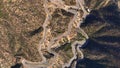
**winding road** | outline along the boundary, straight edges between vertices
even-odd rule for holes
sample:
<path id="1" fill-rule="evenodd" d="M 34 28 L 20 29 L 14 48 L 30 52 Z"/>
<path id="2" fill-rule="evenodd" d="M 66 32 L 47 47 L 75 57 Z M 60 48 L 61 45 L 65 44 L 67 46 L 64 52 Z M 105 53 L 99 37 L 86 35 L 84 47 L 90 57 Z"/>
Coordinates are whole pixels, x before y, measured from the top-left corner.
<path id="1" fill-rule="evenodd" d="M 79 15 L 79 11 L 74 10 L 74 9 L 78 9 L 82 8 L 81 9 L 84 13 L 82 17 L 78 23 L 77 21 L 78 25 L 76 28 L 80 29 L 79 30 L 79 34 L 80 33 L 86 38 L 81 41 L 76 41 L 78 40 L 74 41 L 71 45 L 72 49 L 73 56 L 74 55 L 69 61 L 69 63 L 65 63 L 61 66 L 63 67 L 61 68 L 70 67 L 72 62 L 76 59 L 77 59 L 77 54 L 80 53 L 81 55 L 81 59 L 85 58 L 84 57 L 84 56 L 81 50 L 80 51 L 80 47 L 81 47 L 85 44 L 87 39 L 88 39 L 88 35 L 83 31 L 85 30 L 82 30 L 79 26 L 79 24 L 80 26 L 82 22 L 83 24 L 83 18 L 84 20 L 89 13 L 85 10 L 84 4 L 85 6 L 84 0 L 76 0 L 76 5 L 74 6 L 69 6 L 65 5 L 63 1 L 61 0 L 49 0 L 51 5 L 52 5 L 53 10 L 54 9 L 58 8 L 66 10 L 66 11 L 74 14 L 73 19 L 69 22 L 68 26 L 67 31 L 66 31 L 62 34 L 50 40 L 48 47 L 46 49 L 47 51 L 55 55 L 54 56 L 53 58 L 52 56 L 52 61 L 54 62 L 55 59 L 56 61 L 57 56 L 59 56 L 56 52 L 52 51 L 51 48 L 54 43 L 56 43 L 56 39 L 58 41 L 60 39 L 70 34 L 71 31 L 73 27 L 73 25 L 75 22 L 75 21 L 79 20 L 76 18 L 78 18 L 80 14 Z M 49 4 L 48 0 L 45 0 L 44 5 L 45 10 L 46 14 L 46 18 L 44 23 L 43 26 L 44 31 L 43 29 L 43 35 L 42 39 L 39 44 L 38 49 L 40 56 L 41 54 L 42 60 L 43 61 L 37 62 L 32 62 L 25 59 L 23 59 L 21 60 L 24 68 L 54 68 L 51 66 L 54 66 L 54 63 L 53 63 L 49 63 L 45 57 L 43 55 L 42 51 L 43 47 L 41 47 L 45 45 L 45 42 L 47 38 L 47 29 L 48 29 L 47 27 L 50 22 L 51 17 L 52 18 L 51 16 L 53 12 L 51 12 L 47 9 L 49 8 L 48 2 Z M 69 9 L 70 7 L 73 8 L 73 9 Z"/>

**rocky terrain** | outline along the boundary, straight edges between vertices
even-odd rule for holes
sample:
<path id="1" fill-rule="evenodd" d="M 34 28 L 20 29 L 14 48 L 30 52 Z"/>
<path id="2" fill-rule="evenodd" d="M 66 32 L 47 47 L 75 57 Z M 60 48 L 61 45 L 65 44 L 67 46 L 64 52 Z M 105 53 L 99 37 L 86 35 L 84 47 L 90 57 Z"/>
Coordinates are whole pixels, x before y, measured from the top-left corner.
<path id="1" fill-rule="evenodd" d="M 120 64 L 119 60 L 120 58 L 120 26 L 119 28 L 120 24 L 120 20 L 119 22 L 120 18 L 119 9 L 115 4 L 111 4 L 113 5 L 110 5 L 106 7 L 96 10 L 91 11 L 90 15 L 86 18 L 85 23 L 82 25 L 81 26 L 87 33 L 89 36 L 89 41 L 85 48 L 83 49 L 84 51 L 84 55 L 85 53 L 86 57 L 82 62 L 81 60 L 80 65 L 82 64 L 84 65 L 79 67 L 79 66 L 78 64 L 78 68 L 90 68 L 88 67 L 95 68 L 118 68 L 120 67 L 119 63 Z"/>
<path id="2" fill-rule="evenodd" d="M 43 32 L 44 30 L 43 25 L 46 18 L 46 15 L 45 10 L 43 4 L 44 4 L 44 0 L 0 0 L 0 68 L 19 68 L 24 66 L 21 62 L 21 57 L 29 61 L 35 62 L 39 62 L 43 60 L 38 50 L 39 43 L 43 36 Z M 79 26 L 88 34 L 89 38 L 87 41 L 87 45 L 86 45 L 80 50 L 82 51 L 84 55 L 84 59 L 80 60 L 81 54 L 79 56 L 76 64 L 77 64 L 76 68 L 119 68 L 120 66 L 120 28 L 120 24 L 119 19 L 120 21 L 119 1 L 117 5 L 117 0 L 97 0 L 99 1 L 93 0 L 85 0 L 85 5 L 86 9 L 89 8 L 90 12 L 90 14 L 85 18 L 84 22 Z M 68 22 L 73 18 L 73 14 L 69 13 L 64 10 L 56 9 L 56 11 L 52 14 L 52 18 L 49 22 L 56 22 L 48 25 L 50 26 L 46 27 L 52 29 L 51 33 L 52 37 L 56 37 L 58 34 L 62 34 L 63 33 L 67 30 L 68 26 Z M 68 62 L 68 61 L 72 56 L 71 43 L 77 39 L 77 40 L 81 40 L 83 38 L 80 33 L 76 35 L 78 36 L 73 36 L 74 38 L 68 43 L 66 43 L 70 40 L 66 39 L 64 39 L 68 41 L 60 42 L 61 45 L 65 45 L 56 49 L 52 48 L 61 55 L 60 58 L 61 62 Z M 65 4 L 70 6 L 76 4 L 75 0 L 62 0 L 66 3 Z M 55 56 L 45 51 L 44 56 L 48 58 Z M 75 34 L 74 29 L 72 33 L 71 31 L 71 34 Z M 81 15 L 84 12 L 80 11 Z M 52 39 L 51 37 L 48 39 Z"/>

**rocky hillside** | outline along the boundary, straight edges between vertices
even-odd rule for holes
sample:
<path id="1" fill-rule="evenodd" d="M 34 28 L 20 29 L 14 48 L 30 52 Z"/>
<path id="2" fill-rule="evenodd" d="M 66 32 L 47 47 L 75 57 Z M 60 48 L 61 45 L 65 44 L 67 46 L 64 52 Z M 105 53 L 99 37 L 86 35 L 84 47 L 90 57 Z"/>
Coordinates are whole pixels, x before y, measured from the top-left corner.
<path id="1" fill-rule="evenodd" d="M 120 67 L 119 63 L 120 64 L 119 60 L 120 58 L 120 26 L 119 28 L 120 24 L 120 14 L 119 14 L 120 12 L 118 7 L 116 6 L 118 5 L 113 4 L 102 8 L 99 8 L 101 9 L 91 11 L 90 15 L 88 15 L 84 22 L 85 22 L 81 27 L 86 31 L 90 38 L 89 37 L 89 41 L 85 48 L 83 49 L 86 56 L 85 60 L 79 62 L 80 64 L 80 67 L 78 64 L 78 67 L 83 68 L 90 68 L 88 67 L 95 68 L 118 68 Z M 81 65 L 82 63 L 83 65 L 82 67 Z"/>
<path id="2" fill-rule="evenodd" d="M 45 12 L 43 6 L 43 1 L 45 0 L 0 0 L 0 68 L 19 68 L 22 66 L 19 61 L 19 56 L 23 57 L 28 60 L 33 61 L 41 61 L 41 57 L 38 57 L 41 55 L 39 55 L 37 50 L 38 44 L 42 36 L 41 33 L 43 30 L 42 25 L 46 17 L 45 16 Z M 91 10 L 90 15 L 88 15 L 84 22 L 81 26 L 84 30 L 89 36 L 88 44 L 83 48 L 83 54 L 84 52 L 86 58 L 83 60 L 78 62 L 77 68 L 119 68 L 120 60 L 120 21 L 119 23 L 120 18 L 119 9 L 115 0 L 85 0 L 86 4 L 87 5 L 85 6 Z M 63 0 L 66 4 L 70 5 L 74 5 L 76 1 L 72 0 Z"/>

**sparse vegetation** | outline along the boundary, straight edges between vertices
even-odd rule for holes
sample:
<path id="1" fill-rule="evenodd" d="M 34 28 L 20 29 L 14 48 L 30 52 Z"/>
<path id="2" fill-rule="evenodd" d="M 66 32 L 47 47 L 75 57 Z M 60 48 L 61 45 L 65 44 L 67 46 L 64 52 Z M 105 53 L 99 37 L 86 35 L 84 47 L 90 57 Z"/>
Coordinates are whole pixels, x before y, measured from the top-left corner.
<path id="1" fill-rule="evenodd" d="M 25 59 L 31 61 L 40 61 L 42 60 L 39 54 L 38 49 L 38 44 L 42 38 L 43 33 L 43 29 L 42 26 L 46 17 L 46 14 L 44 10 L 43 3 L 44 0 L 4 0 L 0 0 L 0 48 L 0 68 L 10 68 L 12 65 L 12 68 L 16 66 L 19 63 L 16 63 L 16 56 L 20 56 Z M 120 18 L 119 9 L 115 9 L 114 10 L 115 6 L 111 8 L 112 0 L 110 0 L 107 4 L 107 0 L 84 0 L 86 1 L 85 8 L 91 8 L 89 9 L 93 11 L 89 14 L 93 16 L 88 17 L 85 21 L 81 26 L 84 30 L 88 34 L 90 38 L 89 39 L 88 45 L 83 49 L 82 50 L 85 56 L 85 59 L 81 60 L 80 61 L 78 67 L 85 68 L 89 67 L 96 68 L 102 67 L 109 68 L 118 68 L 120 63 L 119 59 L 120 55 L 120 44 L 119 40 L 120 32 L 120 26 L 119 22 Z M 51 31 L 53 30 L 53 36 L 64 33 L 68 28 L 67 29 L 68 24 L 71 20 L 74 15 L 73 13 L 66 12 L 65 8 L 63 11 L 60 7 L 59 11 L 56 10 L 52 15 L 53 16 L 51 22 L 50 27 L 46 27 L 49 28 L 53 28 Z M 56 50 L 60 51 L 70 58 L 73 56 L 70 44 L 73 42 L 69 42 L 71 43 L 66 44 L 62 48 L 62 46 Z M 62 0 L 68 5 L 76 5 L 75 0 Z M 77 37 L 79 40 L 83 40 L 80 38 L 85 38 L 82 34 L 78 33 Z M 66 42 L 68 41 L 64 40 L 62 40 Z M 52 39 L 51 36 L 50 39 Z"/>

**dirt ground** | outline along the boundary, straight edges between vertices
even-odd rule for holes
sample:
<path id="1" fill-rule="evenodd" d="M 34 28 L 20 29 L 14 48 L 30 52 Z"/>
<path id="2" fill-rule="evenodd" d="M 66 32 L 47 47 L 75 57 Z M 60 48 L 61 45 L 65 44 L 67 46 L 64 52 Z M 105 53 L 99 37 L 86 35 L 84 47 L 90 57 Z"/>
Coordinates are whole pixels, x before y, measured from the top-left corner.
<path id="1" fill-rule="evenodd" d="M 42 26 L 46 17 L 44 16 L 46 15 L 44 11 L 43 5 L 43 1 L 45 0 L 0 0 L 0 68 L 10 68 L 10 67 L 15 65 L 16 63 L 16 58 L 17 56 L 21 56 L 28 60 L 33 61 L 41 61 L 41 58 L 37 50 L 37 47 L 40 40 L 42 36 L 41 33 L 43 29 Z M 81 27 L 86 31 L 90 38 L 88 44 L 83 50 L 84 53 L 86 58 L 82 61 L 78 61 L 78 63 L 77 68 L 119 68 L 120 60 L 120 26 L 120 21 L 119 23 L 120 18 L 119 9 L 118 9 L 113 6 L 107 6 L 112 4 L 112 2 L 110 0 L 109 2 L 106 0 L 105 1 L 101 0 L 95 1 L 97 0 L 84 0 L 86 1 L 86 5 L 92 10 L 93 10 L 89 16 L 85 19 L 85 25 L 84 23 Z M 74 5 L 75 4 L 74 0 L 63 0 L 66 4 L 70 5 Z"/>

